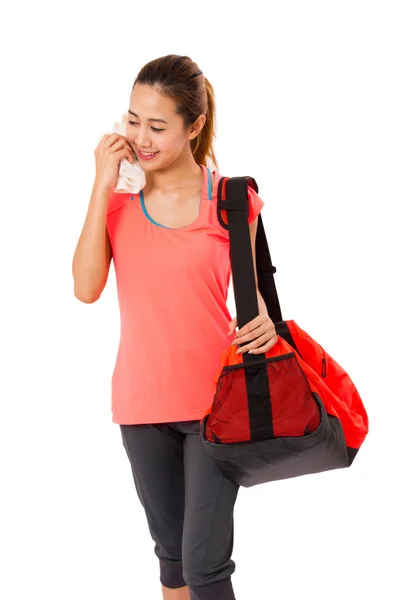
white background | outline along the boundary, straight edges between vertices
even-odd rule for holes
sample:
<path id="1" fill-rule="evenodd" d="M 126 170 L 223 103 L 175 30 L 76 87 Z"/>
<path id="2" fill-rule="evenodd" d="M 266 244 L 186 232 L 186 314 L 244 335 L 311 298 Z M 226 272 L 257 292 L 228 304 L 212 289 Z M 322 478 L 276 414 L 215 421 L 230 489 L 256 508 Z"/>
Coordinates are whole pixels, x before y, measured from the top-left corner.
<path id="1" fill-rule="evenodd" d="M 294 319 L 346 369 L 360 392 L 370 418 L 370 432 L 351 468 L 240 490 L 235 509 L 234 584 L 237 600 L 278 598 L 311 599 L 395 598 L 396 495 L 392 490 L 396 473 L 395 292 L 396 117 L 396 3 L 383 1 L 217 2 L 23 2 L 1 10 L 2 93 L 1 98 L 1 249 L 2 255 L 1 330 L 1 563 L 0 596 L 5 600 L 36 598 L 43 600 L 161 599 L 158 564 L 117 425 L 111 423 L 111 380 L 119 339 L 119 316 L 113 264 L 102 298 L 88 306 L 74 298 L 71 262 L 87 209 L 95 172 L 94 150 L 100 134 L 109 130 L 127 108 L 134 77 L 146 62 L 169 53 L 185 54 L 194 59 L 215 87 L 218 115 L 215 147 L 221 174 L 254 176 L 265 204 L 262 213 L 276 274 L 276 283 L 285 319 Z M 228 303 L 235 314 L 231 292 Z"/>

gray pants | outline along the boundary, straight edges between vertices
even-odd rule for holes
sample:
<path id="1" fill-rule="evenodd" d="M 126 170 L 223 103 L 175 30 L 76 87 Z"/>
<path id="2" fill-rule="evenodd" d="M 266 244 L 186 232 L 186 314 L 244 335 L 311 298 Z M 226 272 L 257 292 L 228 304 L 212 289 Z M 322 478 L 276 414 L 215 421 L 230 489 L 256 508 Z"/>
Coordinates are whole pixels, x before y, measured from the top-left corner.
<path id="1" fill-rule="evenodd" d="M 160 581 L 167 588 L 178 588 L 188 585 L 192 600 L 235 600 L 230 576 L 235 572 L 235 564 L 231 557 L 233 546 L 233 511 L 239 487 L 223 476 L 206 452 L 199 435 L 200 420 L 168 423 L 129 425 L 120 425 L 123 444 L 130 462 L 137 493 L 145 511 L 151 536 L 155 544 L 154 550 L 160 564 Z"/>

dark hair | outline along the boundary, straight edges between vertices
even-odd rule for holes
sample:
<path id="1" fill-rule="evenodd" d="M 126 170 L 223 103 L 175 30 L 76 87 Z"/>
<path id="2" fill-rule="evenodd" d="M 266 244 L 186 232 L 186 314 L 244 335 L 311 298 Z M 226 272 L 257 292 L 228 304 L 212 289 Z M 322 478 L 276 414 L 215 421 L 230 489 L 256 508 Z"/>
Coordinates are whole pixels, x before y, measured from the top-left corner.
<path id="1" fill-rule="evenodd" d="M 206 121 L 199 135 L 191 141 L 191 150 L 197 164 L 203 164 L 207 166 L 207 157 L 209 157 L 218 171 L 218 165 L 213 148 L 213 141 L 215 137 L 215 100 L 213 87 L 193 60 L 187 56 L 171 54 L 151 61 L 142 68 L 135 79 L 133 86 L 137 83 L 156 87 L 163 96 L 170 98 L 175 102 L 177 112 L 183 119 L 185 128 L 194 123 L 201 114 L 206 115 Z"/>

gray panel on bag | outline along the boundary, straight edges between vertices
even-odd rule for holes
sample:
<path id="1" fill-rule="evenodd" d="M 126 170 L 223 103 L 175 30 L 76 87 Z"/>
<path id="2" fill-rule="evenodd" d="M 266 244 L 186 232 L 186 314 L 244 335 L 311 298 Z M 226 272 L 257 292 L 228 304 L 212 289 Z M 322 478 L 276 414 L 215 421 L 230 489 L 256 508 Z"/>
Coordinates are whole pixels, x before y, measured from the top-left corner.
<path id="1" fill-rule="evenodd" d="M 202 437 L 203 442 L 207 450 L 226 477 L 241 486 L 248 487 L 262 483 L 316 473 L 334 469 L 348 467 L 350 463 L 346 447 L 344 432 L 338 418 L 327 414 L 323 405 L 317 394 L 313 394 L 320 407 L 321 421 L 317 430 L 306 436 L 293 438 L 289 437 L 282 437 L 256 442 L 248 442 L 237 444 L 218 444 L 210 443 Z"/>

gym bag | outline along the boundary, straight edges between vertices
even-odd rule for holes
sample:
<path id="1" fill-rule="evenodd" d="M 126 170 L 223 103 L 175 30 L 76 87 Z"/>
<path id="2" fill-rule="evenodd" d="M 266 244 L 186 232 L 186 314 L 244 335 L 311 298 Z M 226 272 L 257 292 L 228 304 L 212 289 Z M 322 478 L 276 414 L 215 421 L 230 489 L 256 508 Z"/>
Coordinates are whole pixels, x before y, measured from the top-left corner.
<path id="1" fill-rule="evenodd" d="M 346 467 L 351 465 L 368 432 L 368 417 L 357 389 L 347 373 L 315 340 L 292 320 L 283 321 L 274 279 L 275 268 L 272 264 L 261 215 L 259 213 L 255 250 L 258 284 L 258 288 L 266 304 L 269 316 L 274 323 L 278 339 L 276 343 L 268 352 L 258 355 L 236 353 L 237 347 L 232 345 L 223 352 L 221 358 L 222 367 L 214 379 L 215 393 L 212 404 L 200 421 L 200 435 L 206 450 L 226 476 L 236 484 L 247 487 L 267 482 Z M 258 186 L 252 177 L 221 177 L 218 188 L 218 218 L 221 226 L 229 230 L 231 265 L 239 329 L 259 315 L 254 267 L 248 220 L 248 185 L 258 192 Z"/>

